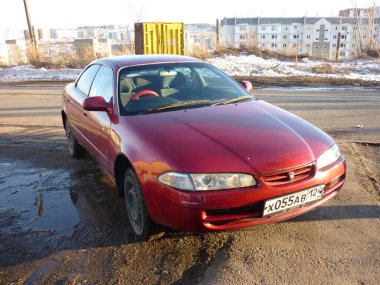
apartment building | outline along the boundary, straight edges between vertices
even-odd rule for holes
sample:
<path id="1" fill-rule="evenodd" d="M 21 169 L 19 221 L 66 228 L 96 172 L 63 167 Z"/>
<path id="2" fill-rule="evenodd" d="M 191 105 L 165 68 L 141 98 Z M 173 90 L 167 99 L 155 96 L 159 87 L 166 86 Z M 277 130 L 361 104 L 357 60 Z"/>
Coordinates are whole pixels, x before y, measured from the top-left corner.
<path id="1" fill-rule="evenodd" d="M 74 42 L 74 47 L 75 49 L 86 48 L 90 48 L 94 54 L 95 55 L 103 56 L 107 56 L 111 55 L 112 51 L 112 44 L 111 40 L 107 39 L 75 39 Z"/>
<path id="2" fill-rule="evenodd" d="M 185 24 L 185 31 L 184 36 L 186 53 L 191 53 L 194 48 L 203 48 L 207 50 L 215 49 L 216 45 L 216 36 L 215 38 L 216 26 L 209 24 Z"/>
<path id="3" fill-rule="evenodd" d="M 246 45 L 256 45 L 263 49 L 267 49 L 282 52 L 286 51 L 318 58 L 334 59 L 338 50 L 339 50 L 339 59 L 348 59 L 354 57 L 357 53 L 360 44 L 364 44 L 371 39 L 376 45 L 380 45 L 380 39 L 379 35 L 380 27 L 380 18 L 369 19 L 367 18 L 362 18 L 359 25 L 353 18 L 347 17 L 311 17 L 289 18 L 257 18 L 225 18 L 221 21 L 220 38 L 220 43 L 224 46 L 231 46 L 237 48 Z"/>
<path id="4" fill-rule="evenodd" d="M 27 58 L 26 54 L 27 48 L 27 44 L 25 40 L 5 40 L 5 43 L 7 55 L 7 63 L 9 64 L 16 65 L 23 64 L 27 63 Z"/>
<path id="5" fill-rule="evenodd" d="M 78 27 L 78 38 L 99 39 L 107 39 L 114 40 L 122 42 L 130 42 L 134 38 L 133 29 L 132 31 L 128 25 L 125 26 L 108 25 L 104 26 L 86 26 Z"/>
<path id="6" fill-rule="evenodd" d="M 26 55 L 27 49 L 27 43 L 25 39 L 24 40 L 24 35 L 23 31 L 17 31 L 5 30 L 4 33 L 0 34 L 0 65 L 10 65 L 25 64 L 27 61 Z"/>
<path id="7" fill-rule="evenodd" d="M 369 7 L 367 8 L 349 8 L 344 10 L 340 10 L 339 12 L 339 16 L 342 17 L 352 17 L 369 18 L 373 17 L 378 18 L 380 18 L 380 7 Z"/>
<path id="8" fill-rule="evenodd" d="M 9 64 L 8 63 L 8 54 L 7 49 L 5 43 L 4 35 L 0 34 L 0 66 Z"/>

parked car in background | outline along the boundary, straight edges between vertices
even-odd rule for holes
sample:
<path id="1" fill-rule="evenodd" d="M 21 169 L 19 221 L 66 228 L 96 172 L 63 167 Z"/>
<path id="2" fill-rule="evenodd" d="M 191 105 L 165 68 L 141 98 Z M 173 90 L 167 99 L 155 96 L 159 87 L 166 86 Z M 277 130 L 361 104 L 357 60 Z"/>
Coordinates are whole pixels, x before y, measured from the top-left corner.
<path id="1" fill-rule="evenodd" d="M 181 56 L 157 56 L 112 57 L 96 60 L 86 67 L 77 80 L 65 87 L 62 99 L 62 118 L 71 155 L 76 158 L 82 157 L 87 151 L 114 177 L 119 195 L 124 198 L 131 226 L 137 237 L 144 241 L 158 224 L 182 231 L 215 231 L 235 229 L 287 219 L 304 213 L 333 198 L 341 188 L 345 179 L 346 165 L 337 145 L 331 137 L 313 125 L 290 113 L 261 100 L 256 100 L 252 93 L 252 83 L 246 82 L 240 84 L 213 66 L 194 58 Z"/>

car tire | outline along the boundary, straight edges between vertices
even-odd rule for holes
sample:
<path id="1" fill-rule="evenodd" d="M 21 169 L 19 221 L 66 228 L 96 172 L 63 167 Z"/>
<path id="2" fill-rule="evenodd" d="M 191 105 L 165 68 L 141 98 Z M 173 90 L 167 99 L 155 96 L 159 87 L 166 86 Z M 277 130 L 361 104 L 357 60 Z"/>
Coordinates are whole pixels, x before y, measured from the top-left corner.
<path id="1" fill-rule="evenodd" d="M 132 169 L 127 169 L 125 173 L 123 188 L 124 188 L 124 198 L 128 215 L 129 222 L 134 233 L 138 241 L 144 241 L 156 239 L 162 237 L 164 233 L 158 225 L 152 221 L 147 210 L 146 204 L 140 184 L 136 175 Z"/>
<path id="2" fill-rule="evenodd" d="M 71 156 L 77 159 L 84 157 L 86 153 L 86 151 L 78 142 L 75 138 L 72 133 L 71 127 L 69 122 L 68 119 L 66 119 L 65 124 L 65 129 L 66 137 L 69 149 Z"/>

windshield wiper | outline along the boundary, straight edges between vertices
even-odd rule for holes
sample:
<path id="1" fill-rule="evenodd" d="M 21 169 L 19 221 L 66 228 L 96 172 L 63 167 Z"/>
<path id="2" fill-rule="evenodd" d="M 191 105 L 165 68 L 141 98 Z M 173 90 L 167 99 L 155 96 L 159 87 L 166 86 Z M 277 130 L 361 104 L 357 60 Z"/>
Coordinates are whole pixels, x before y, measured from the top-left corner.
<path id="1" fill-rule="evenodd" d="M 253 99 L 254 97 L 247 95 L 243 95 L 245 96 L 242 96 L 234 98 L 227 100 L 220 101 L 213 104 L 212 105 L 212 106 L 223 105 L 234 103 L 235 103 L 249 99 Z"/>
<path id="2" fill-rule="evenodd" d="M 155 111 L 159 111 L 169 109 L 173 109 L 183 107 L 200 105 L 201 104 L 209 103 L 211 101 L 209 100 L 194 100 L 190 101 L 184 101 L 176 102 L 164 105 L 162 105 L 150 108 L 142 112 L 141 114 L 144 114 L 149 113 Z"/>

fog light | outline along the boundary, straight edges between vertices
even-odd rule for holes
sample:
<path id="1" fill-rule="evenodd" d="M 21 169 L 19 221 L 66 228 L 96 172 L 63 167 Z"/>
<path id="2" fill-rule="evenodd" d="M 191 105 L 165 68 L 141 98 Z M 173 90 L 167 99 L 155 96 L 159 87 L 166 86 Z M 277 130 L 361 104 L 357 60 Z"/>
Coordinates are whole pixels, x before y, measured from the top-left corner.
<path id="1" fill-rule="evenodd" d="M 327 183 L 326 187 L 330 187 L 336 184 L 340 179 L 340 177 L 338 177 L 336 178 L 330 182 L 328 183 Z"/>

